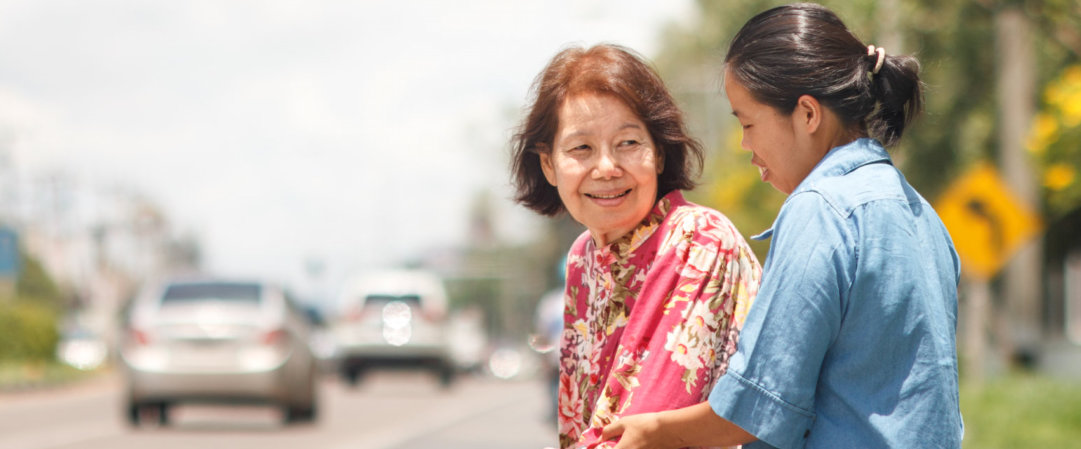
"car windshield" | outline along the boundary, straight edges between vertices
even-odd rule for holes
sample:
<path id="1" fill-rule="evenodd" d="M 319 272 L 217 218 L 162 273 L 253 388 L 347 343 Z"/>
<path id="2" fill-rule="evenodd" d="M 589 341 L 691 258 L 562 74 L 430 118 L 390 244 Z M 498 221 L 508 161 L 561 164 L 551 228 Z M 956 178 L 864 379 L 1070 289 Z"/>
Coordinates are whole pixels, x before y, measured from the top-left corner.
<path id="1" fill-rule="evenodd" d="M 261 288 L 258 284 L 238 283 L 222 283 L 199 283 L 177 284 L 168 286 L 162 298 L 162 304 L 178 304 L 205 301 L 210 301 L 243 304 L 258 304 L 261 297 Z"/>

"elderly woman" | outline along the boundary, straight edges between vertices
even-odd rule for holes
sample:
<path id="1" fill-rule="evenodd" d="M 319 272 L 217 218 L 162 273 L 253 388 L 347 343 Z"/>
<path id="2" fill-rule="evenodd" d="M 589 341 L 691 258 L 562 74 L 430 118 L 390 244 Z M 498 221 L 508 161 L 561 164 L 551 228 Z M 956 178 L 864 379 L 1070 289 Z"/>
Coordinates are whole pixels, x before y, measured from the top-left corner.
<path id="1" fill-rule="evenodd" d="M 680 110 L 653 69 L 629 49 L 611 45 L 599 45 L 588 49 L 570 48 L 557 54 L 535 81 L 528 114 L 513 142 L 513 174 L 519 203 L 549 217 L 565 211 L 588 229 L 573 244 L 568 254 L 560 369 L 558 420 L 561 447 L 608 447 L 615 443 L 600 441 L 603 427 L 622 415 L 684 407 L 703 401 L 726 368 L 744 318 L 757 290 L 761 269 L 746 241 L 722 213 L 685 201 L 680 189 L 691 189 L 703 159 L 700 144 L 687 135 Z"/>

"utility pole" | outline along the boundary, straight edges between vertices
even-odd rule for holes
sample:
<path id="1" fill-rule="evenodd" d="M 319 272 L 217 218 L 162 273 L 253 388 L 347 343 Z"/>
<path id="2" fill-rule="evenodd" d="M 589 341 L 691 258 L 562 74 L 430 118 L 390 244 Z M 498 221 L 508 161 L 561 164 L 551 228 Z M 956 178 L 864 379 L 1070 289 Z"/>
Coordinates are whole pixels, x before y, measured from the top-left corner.
<path id="1" fill-rule="evenodd" d="M 1038 210 L 1039 198 L 1033 167 L 1024 149 L 1024 145 L 1034 114 L 1036 96 L 1035 65 L 1032 25 L 1019 6 L 1010 4 L 998 11 L 995 18 L 997 75 L 999 120 L 998 124 L 999 136 L 998 166 L 1006 183 L 1021 201 Z M 1001 292 L 1005 309 L 999 312 L 998 325 L 1006 356 L 1024 355 L 1040 341 L 1040 313 L 1042 301 L 1042 283 L 1040 277 L 1043 257 L 1039 239 L 1034 239 L 1021 247 L 1003 271 L 1003 287 Z"/>

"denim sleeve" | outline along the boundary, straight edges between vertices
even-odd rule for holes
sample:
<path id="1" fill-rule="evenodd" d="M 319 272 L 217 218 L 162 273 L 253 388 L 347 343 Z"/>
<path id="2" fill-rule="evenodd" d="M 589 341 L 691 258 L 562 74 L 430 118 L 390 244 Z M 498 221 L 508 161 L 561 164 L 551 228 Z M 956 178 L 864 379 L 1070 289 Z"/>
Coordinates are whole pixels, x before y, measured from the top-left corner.
<path id="1" fill-rule="evenodd" d="M 714 387 L 708 400 L 716 413 L 754 435 L 763 443 L 785 449 L 803 447 L 814 421 L 815 389 L 825 354 L 839 330 L 842 314 L 842 297 L 851 281 L 850 233 L 843 218 L 818 193 L 806 192 L 791 196 L 782 208 L 774 225 L 770 251 L 765 264 L 761 288 L 748 316 L 735 354 L 726 373 Z"/>

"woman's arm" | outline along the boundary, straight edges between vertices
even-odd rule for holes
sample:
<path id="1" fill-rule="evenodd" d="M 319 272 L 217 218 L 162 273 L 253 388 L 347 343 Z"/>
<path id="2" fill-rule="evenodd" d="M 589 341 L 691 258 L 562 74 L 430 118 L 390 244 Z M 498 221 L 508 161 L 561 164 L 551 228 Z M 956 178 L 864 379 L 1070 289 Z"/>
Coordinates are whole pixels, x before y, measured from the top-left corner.
<path id="1" fill-rule="evenodd" d="M 749 443 L 757 439 L 739 427 L 715 414 L 706 401 L 686 408 L 660 412 L 626 416 L 607 426 L 603 430 L 602 439 L 609 440 L 622 436 L 615 449 L 672 449 L 695 446 L 733 446 Z"/>

